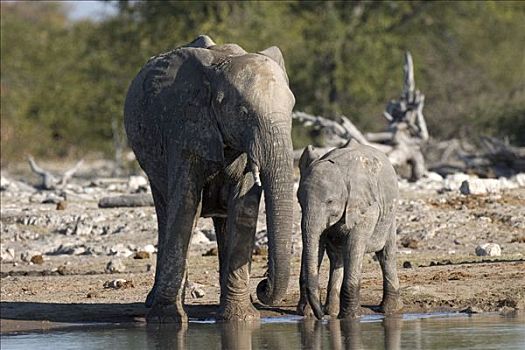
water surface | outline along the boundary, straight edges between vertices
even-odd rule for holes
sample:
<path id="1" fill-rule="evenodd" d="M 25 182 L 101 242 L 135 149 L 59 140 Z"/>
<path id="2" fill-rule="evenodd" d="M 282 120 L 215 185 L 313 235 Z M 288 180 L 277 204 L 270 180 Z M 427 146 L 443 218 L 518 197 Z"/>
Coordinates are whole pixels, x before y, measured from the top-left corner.
<path id="1" fill-rule="evenodd" d="M 205 321 L 192 321 L 185 327 L 171 325 L 151 326 L 105 325 L 79 327 L 63 330 L 1 336 L 1 350 L 14 349 L 166 349 L 273 349 L 277 350 L 306 349 L 525 349 L 525 318 L 523 314 L 518 316 L 446 314 L 406 314 L 401 317 L 385 318 L 378 316 L 363 317 L 358 321 L 325 320 L 321 322 L 294 317 L 264 319 L 257 323 L 216 323 Z"/>

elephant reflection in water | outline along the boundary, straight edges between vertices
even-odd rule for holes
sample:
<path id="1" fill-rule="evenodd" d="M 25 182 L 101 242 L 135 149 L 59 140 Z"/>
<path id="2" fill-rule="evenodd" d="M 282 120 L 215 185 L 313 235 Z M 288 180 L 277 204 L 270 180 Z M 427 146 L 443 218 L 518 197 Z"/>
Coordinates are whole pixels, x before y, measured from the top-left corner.
<path id="1" fill-rule="evenodd" d="M 303 349 L 310 349 L 314 350 L 326 348 L 323 343 L 325 343 L 323 338 L 327 336 L 329 345 L 328 348 L 336 350 L 349 349 L 360 349 L 371 348 L 370 344 L 363 343 L 362 332 L 363 327 L 359 321 L 354 319 L 341 320 L 337 319 L 332 319 L 326 324 L 310 319 L 305 319 L 299 326 L 301 337 L 301 345 Z M 402 319 L 394 317 L 388 317 L 382 320 L 383 332 L 384 349 L 391 350 L 397 350 L 401 349 L 401 341 Z M 328 330 L 328 335 L 322 335 Z"/>
<path id="2" fill-rule="evenodd" d="M 301 340 L 293 339 L 298 336 L 293 327 L 286 327 L 282 324 L 278 325 L 262 325 L 257 321 L 233 321 L 221 323 L 214 326 L 210 325 L 209 333 L 193 330 L 193 335 L 188 333 L 188 324 L 165 324 L 147 327 L 148 336 L 157 349 L 188 349 L 193 347 L 191 338 L 196 332 L 200 338 L 209 338 L 209 343 L 214 345 L 209 349 L 215 348 L 218 342 L 215 332 L 219 331 L 221 348 L 231 350 L 237 349 L 248 350 L 260 348 L 265 348 L 274 350 L 287 350 L 295 348 L 300 345 L 302 349 L 310 349 L 314 350 L 326 348 L 337 350 L 350 349 L 363 349 L 377 347 L 377 342 L 381 336 L 383 340 L 383 348 L 389 350 L 401 350 L 401 343 L 402 319 L 397 317 L 388 317 L 382 320 L 383 335 L 377 334 L 375 326 L 373 332 L 367 331 L 368 326 L 354 319 L 341 320 L 337 319 L 330 319 L 326 324 L 313 319 L 305 319 L 296 326 Z M 275 327 L 275 332 L 271 327 Z"/>
<path id="3" fill-rule="evenodd" d="M 146 331 L 148 340 L 148 344 L 152 344 L 155 349 L 176 349 L 178 350 L 187 349 L 186 338 L 187 338 L 188 324 L 184 323 L 178 324 L 172 323 L 170 324 L 147 324 Z M 151 339 L 152 343 L 149 342 Z"/>
<path id="4" fill-rule="evenodd" d="M 231 322 L 220 323 L 221 335 L 221 343 L 222 349 L 245 349 L 249 350 L 252 349 L 252 332 L 260 327 L 260 322 L 253 322 L 233 321 Z"/>

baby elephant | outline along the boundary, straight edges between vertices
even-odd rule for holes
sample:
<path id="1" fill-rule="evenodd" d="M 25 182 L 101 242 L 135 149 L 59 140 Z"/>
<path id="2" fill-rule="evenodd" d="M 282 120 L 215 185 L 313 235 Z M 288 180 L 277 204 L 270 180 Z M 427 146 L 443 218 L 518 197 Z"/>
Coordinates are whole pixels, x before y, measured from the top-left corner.
<path id="1" fill-rule="evenodd" d="M 302 210 L 302 220 L 301 224 L 303 245 L 300 283 L 301 295 L 298 307 L 299 313 L 309 314 L 308 303 L 317 318 L 321 319 L 325 312 L 333 316 L 338 314 L 338 318 L 357 317 L 360 305 L 359 294 L 363 257 L 365 253 L 375 252 L 380 263 L 383 275 L 383 297 L 380 307 L 383 312 L 391 313 L 400 309 L 402 305 L 399 295 L 399 284 L 396 267 L 396 229 L 395 218 L 398 193 L 397 177 L 395 171 L 386 156 L 374 148 L 351 141 L 344 146 L 333 150 L 321 157 L 316 154 L 312 146 L 308 146 L 303 153 L 300 160 L 301 179 L 298 191 L 298 197 Z M 325 310 L 323 311 L 320 304 L 318 275 L 325 249 L 330 261 L 330 272 Z"/>

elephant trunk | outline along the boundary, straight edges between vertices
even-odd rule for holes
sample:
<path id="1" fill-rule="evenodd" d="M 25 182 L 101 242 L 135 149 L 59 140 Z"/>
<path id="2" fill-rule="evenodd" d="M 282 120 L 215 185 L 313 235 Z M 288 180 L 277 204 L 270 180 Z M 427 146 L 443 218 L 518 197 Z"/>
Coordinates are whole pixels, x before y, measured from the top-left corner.
<path id="1" fill-rule="evenodd" d="M 303 247 L 303 254 L 304 264 L 306 268 L 306 293 L 308 301 L 317 319 L 322 319 L 324 315 L 319 298 L 319 242 L 321 229 L 312 224 L 312 218 L 307 214 L 303 213 L 302 229 Z"/>
<path id="2" fill-rule="evenodd" d="M 266 134 L 265 140 L 260 140 L 260 144 L 256 146 L 255 152 L 260 171 L 261 181 L 265 196 L 268 243 L 268 277 L 259 283 L 257 290 L 258 300 L 267 305 L 274 305 L 284 298 L 288 285 L 290 272 L 291 239 L 293 224 L 293 169 L 292 146 L 289 127 L 284 126 L 280 128 L 273 125 L 270 132 Z"/>

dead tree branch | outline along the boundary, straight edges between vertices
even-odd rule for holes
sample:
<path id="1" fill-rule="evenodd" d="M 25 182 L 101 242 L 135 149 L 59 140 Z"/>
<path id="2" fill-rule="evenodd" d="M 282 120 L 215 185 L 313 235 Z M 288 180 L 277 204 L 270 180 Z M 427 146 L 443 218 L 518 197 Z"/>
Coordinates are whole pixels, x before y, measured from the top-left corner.
<path id="1" fill-rule="evenodd" d="M 65 186 L 67 183 L 79 169 L 83 163 L 83 160 L 81 160 L 75 164 L 75 166 L 68 170 L 61 176 L 55 175 L 39 166 L 30 154 L 28 157 L 28 162 L 32 171 L 36 174 L 40 176 L 41 180 L 40 184 L 36 187 L 46 190 L 53 190 Z"/>
<path id="2" fill-rule="evenodd" d="M 417 180 L 426 172 L 425 160 L 420 146 L 429 139 L 429 135 L 423 113 L 424 101 L 425 97 L 420 91 L 416 89 L 412 57 L 410 53 L 406 52 L 403 70 L 404 74 L 402 93 L 399 100 L 393 100 L 388 103 L 383 114 L 389 123 L 387 130 L 379 133 L 367 133 L 363 135 L 347 117 L 341 115 L 340 122 L 324 118 L 320 116 L 314 116 L 301 112 L 294 112 L 292 117 L 307 126 L 323 131 L 326 145 L 334 147 L 341 146 L 350 139 L 354 139 L 362 144 L 372 146 L 379 149 L 387 155 L 394 166 L 399 167 L 409 165 L 411 169 L 410 179 Z"/>

